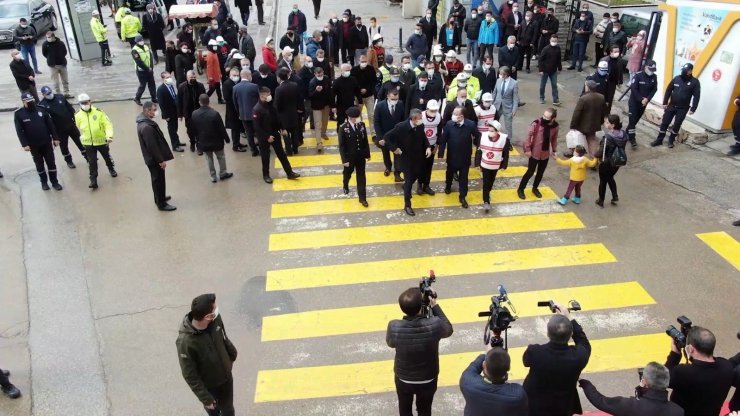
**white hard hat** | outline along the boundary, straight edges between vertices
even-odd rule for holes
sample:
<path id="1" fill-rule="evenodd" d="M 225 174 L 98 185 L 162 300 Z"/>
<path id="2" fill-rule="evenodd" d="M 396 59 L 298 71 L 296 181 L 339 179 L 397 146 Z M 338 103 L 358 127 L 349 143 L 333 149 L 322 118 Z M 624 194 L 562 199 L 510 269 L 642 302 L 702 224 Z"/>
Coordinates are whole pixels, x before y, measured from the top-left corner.
<path id="1" fill-rule="evenodd" d="M 377 34 L 373 35 L 372 41 L 376 41 L 380 39 L 383 39 L 382 35 L 379 33 L 375 33 Z"/>
<path id="2" fill-rule="evenodd" d="M 85 93 L 80 93 L 78 97 L 78 102 L 83 102 L 90 101 L 90 99 L 89 95 Z"/>
<path id="3" fill-rule="evenodd" d="M 218 44 L 218 42 L 214 39 L 212 39 L 208 41 L 208 46 L 217 46 Z"/>
<path id="4" fill-rule="evenodd" d="M 457 55 L 455 51 L 451 50 L 446 53 L 446 55 L 447 57 L 456 58 Z"/>
<path id="5" fill-rule="evenodd" d="M 221 36 L 217 36 L 216 39 L 217 42 L 225 42 L 224 38 Z"/>
<path id="6" fill-rule="evenodd" d="M 498 131 L 502 130 L 501 129 L 501 125 L 500 122 L 494 119 L 491 119 L 487 121 L 487 123 L 488 125 L 493 127 Z"/>
<path id="7" fill-rule="evenodd" d="M 235 53 L 233 56 L 234 59 L 238 59 L 240 60 L 244 58 L 244 56 L 243 55 L 239 53 Z"/>
<path id="8" fill-rule="evenodd" d="M 440 107 L 438 102 L 435 100 L 429 100 L 426 105 L 426 109 L 429 110 L 439 110 Z"/>
<path id="9" fill-rule="evenodd" d="M 283 53 L 287 52 L 291 52 L 291 53 L 295 50 L 289 46 L 286 45 L 282 50 Z"/>
<path id="10" fill-rule="evenodd" d="M 482 97 L 482 101 L 491 102 L 493 101 L 493 98 L 491 93 L 484 93 Z"/>
<path id="11" fill-rule="evenodd" d="M 464 72 L 460 72 L 456 77 L 456 79 L 462 80 L 466 80 L 468 79 L 468 75 Z"/>
<path id="12" fill-rule="evenodd" d="M 267 38 L 266 36 L 265 43 L 266 44 L 268 44 L 275 39 L 271 38 L 273 37 L 268 36 Z"/>
<path id="13" fill-rule="evenodd" d="M 473 68 L 471 64 L 466 64 L 464 67 L 464 71 L 467 71 L 472 72 Z"/>
<path id="14" fill-rule="evenodd" d="M 99 12 L 97 10 L 93 10 L 92 13 L 93 16 L 98 15 L 99 15 Z"/>
<path id="15" fill-rule="evenodd" d="M 598 68 L 601 69 L 608 69 L 608 62 L 603 60 L 598 63 Z"/>

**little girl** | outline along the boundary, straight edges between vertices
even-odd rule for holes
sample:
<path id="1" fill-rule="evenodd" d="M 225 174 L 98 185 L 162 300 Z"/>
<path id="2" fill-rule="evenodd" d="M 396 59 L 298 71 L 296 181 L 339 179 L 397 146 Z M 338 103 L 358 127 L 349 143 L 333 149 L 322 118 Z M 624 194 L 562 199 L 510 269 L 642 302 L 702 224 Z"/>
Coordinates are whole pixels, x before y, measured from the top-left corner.
<path id="1" fill-rule="evenodd" d="M 596 166 L 597 162 L 597 159 L 589 159 L 585 157 L 586 151 L 585 147 L 579 144 L 575 149 L 575 155 L 569 159 L 562 159 L 558 158 L 557 154 L 553 152 L 553 156 L 558 164 L 565 166 L 570 166 L 569 184 L 563 197 L 557 201 L 562 205 L 566 205 L 570 197 L 571 192 L 575 189 L 575 197 L 573 198 L 573 202 L 580 205 L 581 199 L 581 187 L 586 177 L 586 168 Z"/>

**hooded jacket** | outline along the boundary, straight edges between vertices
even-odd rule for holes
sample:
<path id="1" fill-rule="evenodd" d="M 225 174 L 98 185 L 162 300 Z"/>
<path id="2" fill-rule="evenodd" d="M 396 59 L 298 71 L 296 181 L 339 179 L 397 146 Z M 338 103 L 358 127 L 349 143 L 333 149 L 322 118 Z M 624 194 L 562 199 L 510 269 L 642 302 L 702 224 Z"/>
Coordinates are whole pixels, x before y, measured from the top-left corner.
<path id="1" fill-rule="evenodd" d="M 189 312 L 182 320 L 176 342 L 179 361 L 183 376 L 193 392 L 204 405 L 209 405 L 215 401 L 208 389 L 222 385 L 230 379 L 232 367 L 237 355 L 237 350 L 227 337 L 221 317 L 217 316 L 205 330 L 199 330 L 192 326 L 192 317 Z"/>

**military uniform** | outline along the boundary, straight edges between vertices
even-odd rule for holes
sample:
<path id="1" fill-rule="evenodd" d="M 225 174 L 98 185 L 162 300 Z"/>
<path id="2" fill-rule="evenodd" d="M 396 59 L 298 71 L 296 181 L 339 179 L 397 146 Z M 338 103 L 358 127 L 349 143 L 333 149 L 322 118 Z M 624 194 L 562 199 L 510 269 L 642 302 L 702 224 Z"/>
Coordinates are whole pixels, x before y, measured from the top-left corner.
<path id="1" fill-rule="evenodd" d="M 55 189 L 61 190 L 58 180 L 52 140 L 56 141 L 58 140 L 51 117 L 43 108 L 34 106 L 31 108 L 22 107 L 15 111 L 14 116 L 14 121 L 17 134 L 22 147 L 29 147 L 44 191 L 49 189 L 47 182 L 50 180 Z M 31 95 L 28 93 L 24 93 L 24 101 L 29 99 L 33 102 Z"/>
<path id="2" fill-rule="evenodd" d="M 366 206 L 366 177 L 365 172 L 366 160 L 370 158 L 370 153 L 367 132 L 364 123 L 360 121 L 354 125 L 348 120 L 340 126 L 338 133 L 339 150 L 343 166 L 343 189 L 346 195 L 349 191 L 348 188 L 352 173 L 356 171 L 356 179 L 357 191 L 360 203 Z M 352 107 L 347 111 L 348 117 L 360 117 L 360 110 L 356 107 Z"/>
<path id="3" fill-rule="evenodd" d="M 649 102 L 657 91 L 657 76 L 654 74 L 648 75 L 644 72 L 639 72 L 634 77 L 630 87 L 630 98 L 628 103 L 629 115 L 629 122 L 627 128 L 629 140 L 633 147 L 637 146 L 636 139 L 636 125 L 643 115 L 647 105 L 643 105 L 642 100 L 646 98 Z"/>

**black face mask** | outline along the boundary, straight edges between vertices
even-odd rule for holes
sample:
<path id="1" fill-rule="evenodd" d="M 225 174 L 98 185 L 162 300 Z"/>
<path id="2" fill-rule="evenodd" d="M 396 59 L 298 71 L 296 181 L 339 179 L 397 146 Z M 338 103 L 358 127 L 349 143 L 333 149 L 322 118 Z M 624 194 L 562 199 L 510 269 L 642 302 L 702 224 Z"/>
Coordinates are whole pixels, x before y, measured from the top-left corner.
<path id="1" fill-rule="evenodd" d="M 635 389 L 635 395 L 637 398 L 641 398 L 645 393 L 647 390 L 648 389 L 640 385 L 638 385 Z"/>
<path id="2" fill-rule="evenodd" d="M 36 103 L 34 102 L 27 102 L 27 107 L 30 111 L 31 110 L 35 109 L 36 105 Z"/>
<path id="3" fill-rule="evenodd" d="M 190 79 L 192 80 L 188 80 L 188 83 L 191 85 L 195 85 L 197 81 L 198 80 Z"/>
<path id="4" fill-rule="evenodd" d="M 544 124 L 551 124 L 552 122 L 552 120 L 548 120 L 543 117 L 541 119 L 541 123 Z"/>

